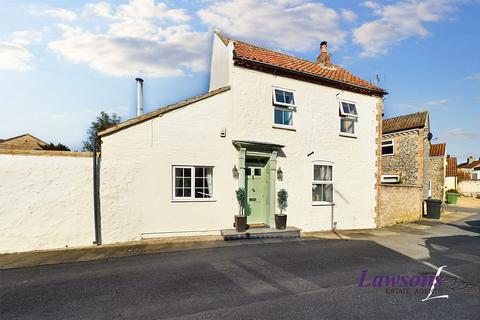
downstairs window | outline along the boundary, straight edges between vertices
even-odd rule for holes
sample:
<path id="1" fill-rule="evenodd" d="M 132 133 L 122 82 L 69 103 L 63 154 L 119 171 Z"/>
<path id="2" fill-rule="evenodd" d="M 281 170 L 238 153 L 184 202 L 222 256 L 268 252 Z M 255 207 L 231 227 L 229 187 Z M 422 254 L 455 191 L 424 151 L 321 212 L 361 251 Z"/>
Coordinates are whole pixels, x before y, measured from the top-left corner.
<path id="1" fill-rule="evenodd" d="M 173 166 L 173 199 L 178 200 L 193 200 L 208 199 L 213 197 L 213 167 L 195 166 Z"/>
<path id="2" fill-rule="evenodd" d="M 319 162 L 313 164 L 312 194 L 312 204 L 333 204 L 333 163 L 327 163 Z"/>

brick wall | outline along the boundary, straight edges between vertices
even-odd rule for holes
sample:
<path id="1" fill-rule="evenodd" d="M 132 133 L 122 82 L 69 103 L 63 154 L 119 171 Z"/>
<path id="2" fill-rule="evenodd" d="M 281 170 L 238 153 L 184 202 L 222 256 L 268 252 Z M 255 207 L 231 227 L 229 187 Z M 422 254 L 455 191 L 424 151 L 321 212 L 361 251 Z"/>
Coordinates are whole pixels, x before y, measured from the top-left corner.
<path id="1" fill-rule="evenodd" d="M 6 141 L 1 142 L 0 145 L 0 149 L 5 149 L 26 150 L 42 150 L 42 145 L 45 145 L 45 143 L 29 135 L 24 135 L 26 136 L 23 136 Z"/>
<path id="2" fill-rule="evenodd" d="M 382 184 L 380 187 L 380 207 L 378 220 L 378 226 L 381 227 L 397 223 L 417 220 L 422 217 L 423 195 L 421 186 L 415 185 L 388 185 Z"/>
<path id="3" fill-rule="evenodd" d="M 432 192 L 432 198 L 442 200 L 442 202 L 445 198 L 444 191 L 445 193 L 445 169 L 446 171 L 445 163 L 446 159 L 443 157 L 432 157 L 429 162 L 430 170 L 430 176 Z"/>

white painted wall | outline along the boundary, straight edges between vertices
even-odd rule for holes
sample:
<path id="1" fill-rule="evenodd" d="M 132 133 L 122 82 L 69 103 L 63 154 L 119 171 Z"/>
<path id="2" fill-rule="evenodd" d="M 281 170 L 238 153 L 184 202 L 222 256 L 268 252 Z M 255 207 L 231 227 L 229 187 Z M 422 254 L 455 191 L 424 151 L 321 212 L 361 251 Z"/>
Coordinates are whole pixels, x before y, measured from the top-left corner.
<path id="1" fill-rule="evenodd" d="M 234 193 L 237 181 L 232 178 L 232 166 L 238 161 L 232 141 L 231 129 L 232 117 L 231 90 L 217 95 L 143 123 L 102 138 L 101 195 L 103 242 L 108 243 L 138 239 L 143 237 L 217 233 L 221 228 L 232 228 L 233 216 L 237 211 Z M 203 165 L 214 166 L 214 201 L 204 202 L 172 202 L 172 165 Z M 227 138 L 220 138 L 220 132 L 223 128 L 227 128 Z"/>
<path id="2" fill-rule="evenodd" d="M 234 192 L 238 187 L 238 181 L 232 177 L 232 169 L 235 164 L 238 168 L 238 151 L 232 144 L 232 140 L 253 140 L 286 145 L 278 159 L 277 167 L 281 167 L 284 173 L 284 181 L 278 182 L 276 188 L 286 188 L 289 193 L 288 224 L 299 227 L 306 231 L 331 229 L 332 213 L 339 229 L 375 227 L 375 210 L 376 108 L 377 98 L 348 92 L 291 79 L 279 77 L 233 66 L 231 47 L 225 53 L 230 57 L 227 66 L 219 59 L 218 67 L 228 68 L 231 90 L 214 96 L 151 120 L 131 127 L 102 138 L 101 197 L 103 242 L 107 243 L 133 240 L 147 237 L 201 234 L 218 234 L 221 229 L 232 228 L 233 218 L 238 210 Z M 214 202 L 172 202 L 172 165 L 201 165 L 214 166 Z M 335 206 L 313 206 L 311 200 L 312 163 L 315 159 L 335 162 L 334 172 Z M 296 131 L 273 128 L 272 85 L 294 90 L 298 108 L 294 119 Z M 360 117 L 357 126 L 358 138 L 343 137 L 339 135 L 339 104 L 337 93 L 340 98 L 356 102 Z M 225 84 L 225 70 L 220 70 L 210 88 Z M 227 138 L 220 138 L 220 130 L 226 128 Z M 306 155 L 313 151 L 312 157 Z"/>
<path id="3" fill-rule="evenodd" d="M 456 189 L 457 187 L 457 177 L 455 177 L 449 176 L 445 178 L 445 191 L 446 191 L 450 189 Z"/>
<path id="4" fill-rule="evenodd" d="M 92 158 L 88 157 L 43 156 L 23 155 L 10 155 L 0 154 L 0 253 L 14 252 L 91 245 L 94 239 L 92 175 Z"/>
<path id="5" fill-rule="evenodd" d="M 262 141 L 284 145 L 283 151 L 285 155 L 278 158 L 277 167 L 281 167 L 284 174 L 284 180 L 277 183 L 277 190 L 284 187 L 289 193 L 288 224 L 299 227 L 306 231 L 331 229 L 332 213 L 339 229 L 362 228 L 375 228 L 375 201 L 376 115 L 377 98 L 273 75 L 235 66 L 232 73 L 232 86 L 234 119 L 236 119 L 232 133 L 234 139 Z M 316 160 L 334 161 L 334 198 L 335 206 L 312 206 L 311 197 L 312 162 Z M 283 88 L 295 91 L 297 110 L 294 116 L 295 131 L 273 128 L 272 86 Z M 358 138 L 339 136 L 339 102 L 338 98 L 355 102 L 359 115 L 357 126 Z M 314 155 L 306 156 L 313 151 Z"/>
<path id="6" fill-rule="evenodd" d="M 227 47 L 216 33 L 213 33 L 213 41 L 211 57 L 210 79 L 209 90 L 210 91 L 226 86 L 230 84 L 230 80 L 231 66 L 230 62 L 232 58 L 232 52 L 233 44 L 229 43 Z"/>
<path id="7" fill-rule="evenodd" d="M 480 181 L 469 180 L 466 180 L 458 182 L 457 189 L 461 195 L 471 197 L 475 197 L 480 196 Z"/>

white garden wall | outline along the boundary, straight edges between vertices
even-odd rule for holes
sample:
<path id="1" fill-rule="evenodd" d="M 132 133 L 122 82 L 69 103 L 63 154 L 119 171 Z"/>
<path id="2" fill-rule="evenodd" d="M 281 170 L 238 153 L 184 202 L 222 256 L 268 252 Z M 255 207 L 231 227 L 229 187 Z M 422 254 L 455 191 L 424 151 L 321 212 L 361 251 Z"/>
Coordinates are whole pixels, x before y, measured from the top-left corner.
<path id="1" fill-rule="evenodd" d="M 25 154 L 0 154 L 0 253 L 16 252 L 57 248 L 92 245 L 94 238 L 92 174 L 92 158 L 88 153 L 60 152 L 53 156 L 54 152 L 44 151 L 38 151 Z"/>
<path id="2" fill-rule="evenodd" d="M 461 195 L 469 197 L 476 197 L 480 196 L 480 181 L 469 180 L 466 180 L 458 182 L 458 186 L 457 189 Z"/>

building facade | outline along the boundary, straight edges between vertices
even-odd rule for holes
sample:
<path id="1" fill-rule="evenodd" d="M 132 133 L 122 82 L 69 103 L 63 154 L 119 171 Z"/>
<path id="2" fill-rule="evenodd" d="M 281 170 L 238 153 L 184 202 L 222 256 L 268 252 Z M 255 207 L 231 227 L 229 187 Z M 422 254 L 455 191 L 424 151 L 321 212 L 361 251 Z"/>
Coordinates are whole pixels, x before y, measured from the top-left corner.
<path id="1" fill-rule="evenodd" d="M 230 228 L 239 210 L 234 191 L 245 187 L 251 209 L 246 223 L 274 226 L 274 214 L 279 211 L 276 207 L 276 194 L 282 187 L 288 191 L 288 225 L 299 227 L 305 231 L 375 227 L 378 208 L 378 195 L 382 102 L 384 91 L 332 64 L 324 42 L 317 62 L 311 62 L 227 38 L 217 31 L 214 36 L 211 65 L 210 88 L 207 93 L 130 120 L 99 134 L 103 140 L 100 181 L 102 225 L 105 243 L 151 237 L 206 234 L 218 234 L 220 230 Z"/>
<path id="2" fill-rule="evenodd" d="M 382 151 L 382 162 L 381 171 L 383 183 L 399 183 L 405 185 L 415 185 L 421 187 L 424 200 L 430 196 L 430 171 L 429 167 L 430 157 L 430 128 L 428 111 L 412 114 L 406 115 L 383 120 Z"/>
<path id="3" fill-rule="evenodd" d="M 47 144 L 45 142 L 37 138 L 32 135 L 27 133 L 27 134 L 22 135 L 2 140 L 0 138 L 0 149 L 17 150 L 43 150 L 42 146 L 44 146 Z"/>
<path id="4" fill-rule="evenodd" d="M 438 144 L 434 144 L 430 145 L 429 162 L 430 194 L 428 195 L 435 199 L 444 200 L 445 198 L 445 189 L 446 169 L 447 165 L 446 146 L 445 142 Z"/>

